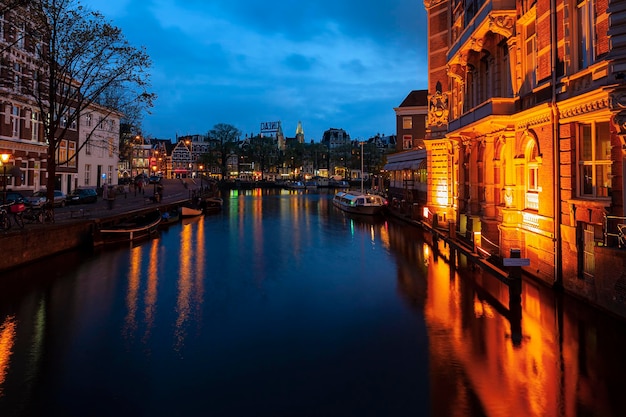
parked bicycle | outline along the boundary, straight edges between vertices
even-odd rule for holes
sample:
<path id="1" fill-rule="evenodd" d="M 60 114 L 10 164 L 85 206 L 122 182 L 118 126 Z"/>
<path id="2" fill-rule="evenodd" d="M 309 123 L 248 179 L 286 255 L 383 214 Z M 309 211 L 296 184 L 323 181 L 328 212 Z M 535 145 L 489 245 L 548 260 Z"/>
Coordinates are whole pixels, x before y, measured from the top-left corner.
<path id="1" fill-rule="evenodd" d="M 47 201 L 46 203 L 36 206 L 31 206 L 26 209 L 23 213 L 22 217 L 26 220 L 31 223 L 54 223 L 54 212 L 53 205 Z"/>
<path id="2" fill-rule="evenodd" d="M 13 217 L 13 222 L 20 228 L 24 228 L 24 223 L 22 214 L 25 208 L 23 203 L 9 203 L 11 204 L 0 205 L 0 229 L 7 230 L 11 228 L 11 217 Z"/>

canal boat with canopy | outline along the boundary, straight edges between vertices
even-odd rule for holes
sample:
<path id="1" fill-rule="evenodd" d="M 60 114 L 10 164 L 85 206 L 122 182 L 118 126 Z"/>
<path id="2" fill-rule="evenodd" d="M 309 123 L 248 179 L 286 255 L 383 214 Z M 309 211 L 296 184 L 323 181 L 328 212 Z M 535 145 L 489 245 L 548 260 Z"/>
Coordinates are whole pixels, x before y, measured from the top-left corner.
<path id="1" fill-rule="evenodd" d="M 378 195 L 355 191 L 338 191 L 333 198 L 333 205 L 348 213 L 371 215 L 379 214 L 384 210 L 387 205 L 387 201 L 382 197 Z"/>
<path id="2" fill-rule="evenodd" d="M 360 191 L 348 190 L 350 191 L 338 191 L 334 196 L 332 201 L 335 206 L 346 212 L 355 214 L 374 215 L 379 214 L 387 207 L 387 200 L 381 196 L 376 194 L 369 194 L 364 191 L 363 158 L 361 158 L 361 187 Z M 363 142 L 361 142 L 361 152 L 363 155 Z"/>

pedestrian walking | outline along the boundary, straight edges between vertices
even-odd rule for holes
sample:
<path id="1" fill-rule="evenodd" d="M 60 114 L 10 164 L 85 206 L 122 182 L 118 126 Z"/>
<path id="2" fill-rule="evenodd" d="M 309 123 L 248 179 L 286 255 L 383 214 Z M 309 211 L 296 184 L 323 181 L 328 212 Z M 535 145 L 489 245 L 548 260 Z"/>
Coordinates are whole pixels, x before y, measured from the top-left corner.
<path id="1" fill-rule="evenodd" d="M 113 203 L 115 200 L 115 189 L 107 184 L 106 182 L 102 187 L 102 199 L 106 201 L 107 203 L 107 207 L 109 210 L 113 210 Z"/>

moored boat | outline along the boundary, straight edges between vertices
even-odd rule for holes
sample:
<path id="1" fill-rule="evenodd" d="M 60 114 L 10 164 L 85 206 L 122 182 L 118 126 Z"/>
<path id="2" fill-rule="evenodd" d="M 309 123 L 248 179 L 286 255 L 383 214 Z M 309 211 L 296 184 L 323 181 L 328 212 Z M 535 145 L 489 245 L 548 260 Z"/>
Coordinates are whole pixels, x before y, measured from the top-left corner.
<path id="1" fill-rule="evenodd" d="M 97 235 L 94 239 L 94 243 L 108 243 L 129 242 L 148 237 L 156 232 L 162 218 L 160 211 L 155 210 L 147 213 L 138 214 L 127 218 L 118 223 L 100 228 L 96 233 Z"/>
<path id="2" fill-rule="evenodd" d="M 163 213 L 162 212 L 162 217 L 160 225 L 164 226 L 168 226 L 174 223 L 176 223 L 180 221 L 180 212 L 177 210 L 170 210 Z"/>
<path id="3" fill-rule="evenodd" d="M 223 202 L 222 198 L 216 197 L 207 197 L 203 199 L 202 204 L 205 213 L 214 213 L 219 212 L 222 208 Z"/>
<path id="4" fill-rule="evenodd" d="M 201 215 L 203 212 L 201 208 L 186 206 L 182 206 L 180 209 L 180 213 L 183 218 L 188 217 L 193 217 Z"/>
<path id="5" fill-rule="evenodd" d="M 298 190 L 301 189 L 305 189 L 305 185 L 304 182 L 300 181 L 290 181 L 285 184 L 285 188 L 290 189 L 294 189 Z"/>
<path id="6" fill-rule="evenodd" d="M 315 177 L 315 180 L 318 188 L 328 188 L 329 186 L 329 178 L 325 177 Z"/>
<path id="7" fill-rule="evenodd" d="M 343 180 L 330 179 L 329 182 L 329 187 L 332 188 L 348 188 L 351 186 L 350 185 L 347 181 Z"/>
<path id="8" fill-rule="evenodd" d="M 355 191 L 339 191 L 334 196 L 332 201 L 335 206 L 348 213 L 372 215 L 381 213 L 387 205 L 387 201 L 382 197 L 378 195 Z"/>

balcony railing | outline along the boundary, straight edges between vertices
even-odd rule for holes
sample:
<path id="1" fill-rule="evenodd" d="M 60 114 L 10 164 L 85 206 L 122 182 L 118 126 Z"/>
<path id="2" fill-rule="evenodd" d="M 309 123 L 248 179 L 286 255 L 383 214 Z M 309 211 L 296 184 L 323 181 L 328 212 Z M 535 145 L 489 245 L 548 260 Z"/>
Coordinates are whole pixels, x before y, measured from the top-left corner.
<path id="1" fill-rule="evenodd" d="M 526 193 L 525 204 L 526 209 L 534 210 L 538 210 L 539 208 L 539 197 L 538 199 L 539 194 L 530 192 Z"/>

